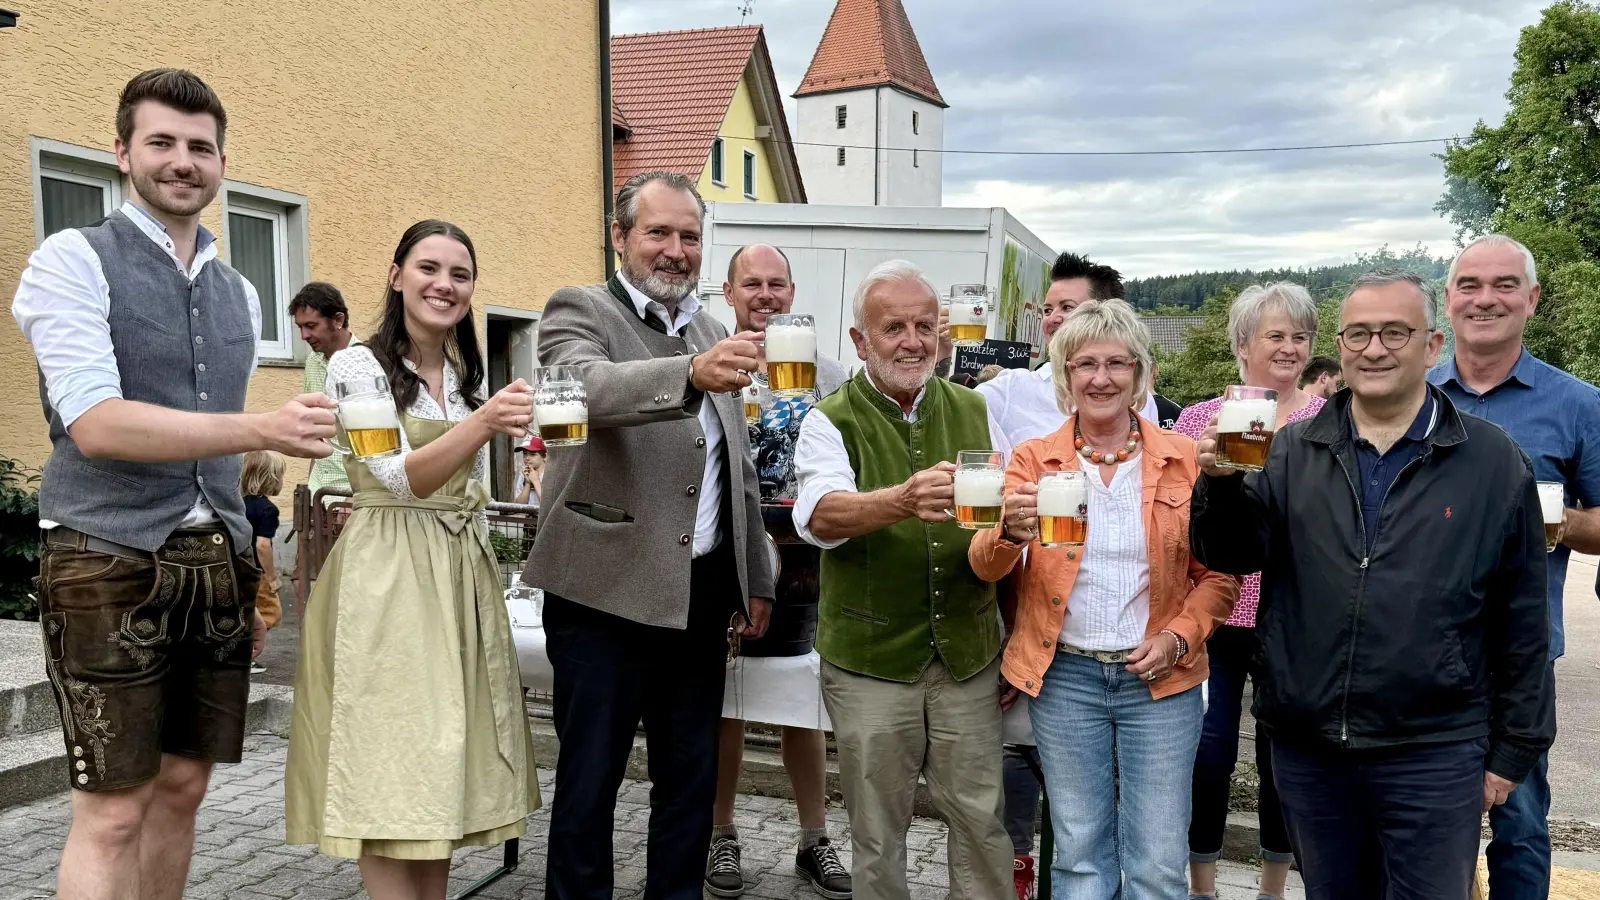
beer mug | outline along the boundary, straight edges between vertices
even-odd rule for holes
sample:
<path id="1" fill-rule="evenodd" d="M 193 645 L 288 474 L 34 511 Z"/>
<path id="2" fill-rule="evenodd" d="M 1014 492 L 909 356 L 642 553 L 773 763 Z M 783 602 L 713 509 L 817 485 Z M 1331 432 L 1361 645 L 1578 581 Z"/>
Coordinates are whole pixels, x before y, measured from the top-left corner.
<path id="1" fill-rule="evenodd" d="M 957 471 L 954 477 L 954 500 L 956 521 L 960 527 L 975 530 L 995 527 L 1000 523 L 1002 515 L 1004 474 L 1002 453 L 988 451 L 959 451 L 957 457 Z"/>
<path id="2" fill-rule="evenodd" d="M 535 373 L 535 385 L 533 401 L 533 415 L 539 435 L 547 447 L 579 446 L 586 443 L 588 419 L 586 393 L 578 368 L 571 366 L 557 366 L 539 369 Z"/>
<path id="3" fill-rule="evenodd" d="M 752 383 L 744 387 L 740 392 L 747 426 L 759 423 L 761 415 L 761 405 L 760 388 L 752 379 Z"/>
<path id="4" fill-rule="evenodd" d="M 1088 483 L 1086 473 L 1079 469 L 1043 473 L 1038 480 L 1037 513 L 1039 524 L 1039 540 L 1044 547 L 1082 547 L 1086 541 L 1087 523 Z"/>
<path id="5" fill-rule="evenodd" d="M 949 301 L 949 326 L 952 343 L 956 346 L 979 346 L 987 336 L 989 316 L 993 308 L 994 293 L 985 285 L 952 285 Z"/>
<path id="6" fill-rule="evenodd" d="M 1276 391 L 1252 386 L 1229 386 L 1224 393 L 1217 420 L 1216 463 L 1218 467 L 1261 472 L 1268 457 L 1276 422 Z"/>
<path id="7" fill-rule="evenodd" d="M 401 452 L 400 423 L 388 380 L 383 375 L 335 382 L 333 399 L 337 402 L 336 417 L 347 444 L 341 444 L 337 437 L 330 441 L 335 450 L 359 460 L 367 460 L 395 456 Z"/>
<path id="8" fill-rule="evenodd" d="M 814 392 L 816 382 L 817 337 L 814 319 L 811 315 L 776 314 L 768 316 L 764 331 L 764 343 L 770 389 L 776 397 L 796 396 Z"/>
<path id="9" fill-rule="evenodd" d="M 1555 550 L 1563 538 L 1564 512 L 1564 485 L 1558 482 L 1538 481 L 1537 488 L 1542 514 L 1547 553 Z"/>

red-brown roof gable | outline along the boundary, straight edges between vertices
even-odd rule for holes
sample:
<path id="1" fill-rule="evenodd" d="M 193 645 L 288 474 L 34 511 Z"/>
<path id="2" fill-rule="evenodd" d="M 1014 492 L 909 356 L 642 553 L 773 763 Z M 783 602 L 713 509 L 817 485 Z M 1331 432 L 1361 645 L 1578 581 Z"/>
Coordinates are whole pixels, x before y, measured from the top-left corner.
<path id="1" fill-rule="evenodd" d="M 698 180 L 761 31 L 761 26 L 745 26 L 613 36 L 611 46 L 614 121 L 622 119 L 631 132 L 626 141 L 614 144 L 614 190 L 630 177 L 643 171 L 670 171 Z"/>
<path id="2" fill-rule="evenodd" d="M 794 96 L 880 86 L 892 86 L 942 106 L 947 106 L 939 92 L 901 0 L 838 0 L 806 75 Z"/>

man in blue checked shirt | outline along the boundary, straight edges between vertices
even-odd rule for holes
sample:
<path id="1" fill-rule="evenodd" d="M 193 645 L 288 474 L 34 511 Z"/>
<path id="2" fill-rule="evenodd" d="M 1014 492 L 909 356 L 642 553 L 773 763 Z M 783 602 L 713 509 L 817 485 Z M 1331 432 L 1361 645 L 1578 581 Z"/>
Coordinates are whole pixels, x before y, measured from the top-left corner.
<path id="1" fill-rule="evenodd" d="M 1561 544 L 1547 556 L 1551 674 L 1554 679 L 1554 661 L 1563 654 L 1562 597 L 1571 552 L 1600 553 L 1600 433 L 1600 391 L 1535 357 L 1523 347 L 1524 328 L 1541 298 L 1534 257 L 1525 246 L 1503 235 L 1486 235 L 1469 244 L 1453 261 L 1446 282 L 1446 309 L 1455 333 L 1455 354 L 1428 375 L 1462 412 L 1485 418 L 1503 428 L 1530 458 L 1538 481 L 1563 484 L 1565 504 Z M 1547 819 L 1549 807 L 1548 759 L 1545 755 L 1505 803 L 1489 810 L 1493 839 L 1487 851 L 1490 891 L 1497 898 L 1545 898 L 1550 887 L 1551 849 Z"/>

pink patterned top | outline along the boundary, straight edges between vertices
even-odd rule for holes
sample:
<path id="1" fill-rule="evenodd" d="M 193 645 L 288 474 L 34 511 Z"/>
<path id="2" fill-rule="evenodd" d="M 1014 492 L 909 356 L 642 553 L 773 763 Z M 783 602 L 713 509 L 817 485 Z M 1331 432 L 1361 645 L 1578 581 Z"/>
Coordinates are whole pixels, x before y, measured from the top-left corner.
<path id="1" fill-rule="evenodd" d="M 1231 614 L 1224 625 L 1254 628 L 1260 595 L 1260 573 L 1253 573 L 1243 579 L 1239 596 Z M 1212 417 L 1220 411 L 1221 398 L 1201 402 L 1184 409 L 1174 424 L 1172 430 L 1198 440 Z M 1288 417 L 1287 421 L 1291 423 L 1311 418 L 1319 412 L 1325 403 L 1325 399 L 1311 394 L 1306 405 Z"/>

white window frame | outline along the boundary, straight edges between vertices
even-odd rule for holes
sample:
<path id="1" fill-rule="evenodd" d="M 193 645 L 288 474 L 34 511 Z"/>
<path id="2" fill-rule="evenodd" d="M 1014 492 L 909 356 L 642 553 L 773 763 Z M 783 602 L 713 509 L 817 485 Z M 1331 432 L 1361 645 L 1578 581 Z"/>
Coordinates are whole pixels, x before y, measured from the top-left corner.
<path id="1" fill-rule="evenodd" d="M 723 138 L 719 136 L 714 139 L 711 151 L 711 159 L 709 163 L 711 171 L 711 183 L 720 187 L 726 187 L 725 147 Z M 721 174 L 720 179 L 718 175 L 719 170 Z"/>
<path id="2" fill-rule="evenodd" d="M 99 187 L 104 190 L 104 208 L 107 215 L 119 208 L 126 198 L 123 176 L 112 153 L 42 138 L 35 137 L 30 140 L 30 160 L 35 238 L 35 248 L 45 240 L 42 177 Z"/>
<path id="3" fill-rule="evenodd" d="M 847 127 L 848 109 L 847 105 L 837 105 L 835 109 L 836 129 L 843 129 Z"/>
<path id="4" fill-rule="evenodd" d="M 757 200 L 756 188 L 758 183 L 756 164 L 756 153 L 746 148 L 743 152 L 742 185 L 745 189 L 744 197 L 751 200 Z"/>
<path id="5" fill-rule="evenodd" d="M 231 260 L 232 252 L 231 217 L 236 213 L 273 222 L 277 297 L 260 297 L 264 324 L 268 315 L 275 315 L 279 336 L 277 341 L 258 341 L 258 357 L 263 364 L 302 364 L 310 349 L 300 339 L 287 307 L 298 290 L 309 278 L 309 236 L 307 224 L 307 201 L 304 196 L 255 185 L 225 180 L 222 207 L 223 245 Z"/>

